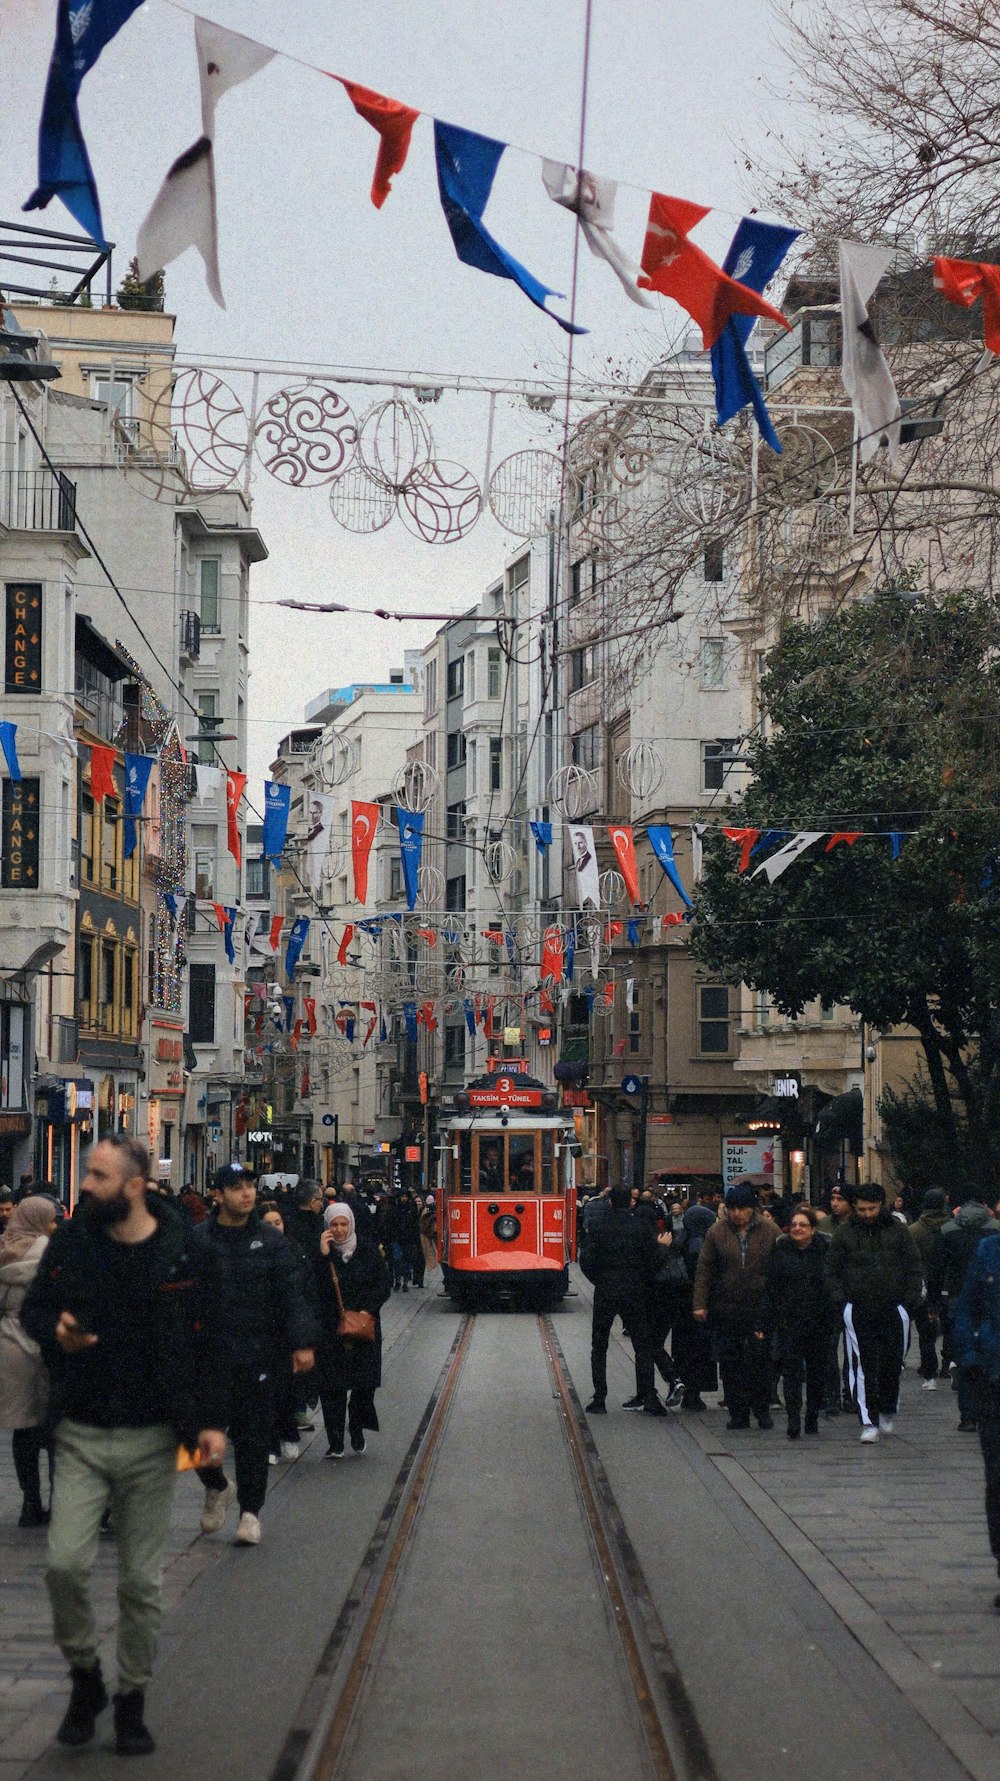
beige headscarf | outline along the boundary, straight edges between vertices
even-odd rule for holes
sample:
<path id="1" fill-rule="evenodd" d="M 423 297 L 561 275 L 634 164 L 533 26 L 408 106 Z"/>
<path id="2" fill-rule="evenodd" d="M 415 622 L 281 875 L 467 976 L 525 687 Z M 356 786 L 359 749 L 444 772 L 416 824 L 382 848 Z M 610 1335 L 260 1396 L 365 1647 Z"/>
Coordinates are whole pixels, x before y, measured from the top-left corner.
<path id="1" fill-rule="evenodd" d="M 20 1260 L 37 1240 L 39 1236 L 47 1236 L 56 1214 L 52 1199 L 34 1194 L 16 1205 L 0 1242 L 0 1266 Z"/>

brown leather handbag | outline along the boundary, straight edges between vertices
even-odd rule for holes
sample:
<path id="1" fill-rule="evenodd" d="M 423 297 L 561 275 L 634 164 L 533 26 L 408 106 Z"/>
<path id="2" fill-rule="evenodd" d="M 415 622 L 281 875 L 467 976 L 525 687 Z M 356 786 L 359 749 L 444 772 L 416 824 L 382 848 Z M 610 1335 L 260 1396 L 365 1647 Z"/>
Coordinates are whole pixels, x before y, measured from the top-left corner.
<path id="1" fill-rule="evenodd" d="M 376 1320 L 370 1312 L 363 1310 L 349 1310 L 344 1307 L 336 1266 L 330 1260 L 329 1264 L 339 1311 L 337 1334 L 342 1340 L 349 1342 L 359 1341 L 374 1342 L 376 1338 Z"/>

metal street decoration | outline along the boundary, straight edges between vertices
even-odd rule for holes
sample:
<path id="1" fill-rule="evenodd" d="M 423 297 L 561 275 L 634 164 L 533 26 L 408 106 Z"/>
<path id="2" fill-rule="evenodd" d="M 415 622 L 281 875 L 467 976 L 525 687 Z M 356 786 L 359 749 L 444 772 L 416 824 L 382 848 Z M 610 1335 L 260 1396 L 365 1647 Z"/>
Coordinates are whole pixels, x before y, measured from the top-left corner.
<path id="1" fill-rule="evenodd" d="M 397 494 L 414 474 L 428 468 L 434 456 L 434 444 L 430 426 L 415 405 L 399 397 L 393 397 L 371 407 L 361 419 L 357 437 L 357 454 L 359 462 L 372 481 Z"/>
<path id="2" fill-rule="evenodd" d="M 264 469 L 278 481 L 292 487 L 314 487 L 330 482 L 349 464 L 359 439 L 358 424 L 349 405 L 335 389 L 313 381 L 299 387 L 276 392 L 264 405 L 254 433 L 255 452 Z"/>
<path id="3" fill-rule="evenodd" d="M 556 807 L 568 821 L 576 821 L 587 812 L 598 808 L 599 794 L 597 774 L 573 763 L 555 771 L 550 777 L 548 784 L 548 802 Z"/>
<path id="4" fill-rule="evenodd" d="M 482 495 L 478 484 L 470 472 L 458 464 L 436 461 L 412 472 L 398 492 L 397 511 L 406 528 L 429 544 L 445 544 L 457 541 L 466 535 L 476 523 L 482 510 Z"/>
<path id="5" fill-rule="evenodd" d="M 664 777 L 664 764 L 660 752 L 650 743 L 640 742 L 632 745 L 621 755 L 616 765 L 616 776 L 620 785 L 633 797 L 642 802 L 649 798 L 662 785 Z"/>
<path id="6" fill-rule="evenodd" d="M 416 814 L 426 810 L 438 787 L 439 779 L 436 770 L 422 759 L 407 761 L 397 777 L 394 788 L 395 799 L 399 806 L 408 812 Z"/>
<path id="7" fill-rule="evenodd" d="M 562 464 L 558 456 L 543 449 L 525 449 L 508 456 L 497 465 L 490 478 L 487 494 L 489 508 L 501 526 L 519 538 L 528 539 L 542 536 L 553 528 L 559 509 L 563 486 Z"/>

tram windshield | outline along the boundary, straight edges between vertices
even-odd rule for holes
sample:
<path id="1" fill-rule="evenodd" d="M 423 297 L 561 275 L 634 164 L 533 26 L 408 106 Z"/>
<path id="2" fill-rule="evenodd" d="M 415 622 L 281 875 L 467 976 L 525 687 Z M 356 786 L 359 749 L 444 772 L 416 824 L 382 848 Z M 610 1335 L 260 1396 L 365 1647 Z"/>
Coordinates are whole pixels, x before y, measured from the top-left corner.
<path id="1" fill-rule="evenodd" d="M 551 1129 L 483 1132 L 472 1129 L 456 1133 L 458 1154 L 452 1160 L 452 1192 L 475 1193 L 489 1196 L 507 1194 L 523 1197 L 536 1194 L 553 1194 L 561 1191 L 555 1132 Z"/>

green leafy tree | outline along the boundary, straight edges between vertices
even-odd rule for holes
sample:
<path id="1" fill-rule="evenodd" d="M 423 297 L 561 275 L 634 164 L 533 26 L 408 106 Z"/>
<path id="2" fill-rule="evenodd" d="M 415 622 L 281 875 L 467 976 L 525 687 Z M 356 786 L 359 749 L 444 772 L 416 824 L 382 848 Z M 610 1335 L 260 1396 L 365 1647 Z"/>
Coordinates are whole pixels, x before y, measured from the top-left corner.
<path id="1" fill-rule="evenodd" d="M 764 849 L 740 875 L 737 849 L 719 830 L 706 836 L 704 877 L 697 896 L 693 951 L 706 968 L 769 994 L 780 1012 L 797 1016 L 811 1000 L 846 1004 L 875 1029 L 911 1025 L 923 1048 L 937 1132 L 954 1159 L 967 1155 L 982 1185 L 997 1189 L 1000 1082 L 1000 625 L 993 601 L 975 593 L 925 599 L 899 588 L 878 594 L 815 623 L 789 624 L 769 658 L 762 687 L 770 733 L 752 738 L 747 751 L 752 778 L 724 810 L 723 826 L 792 833 L 812 830 L 857 835 L 856 841 L 818 842 L 772 883 L 754 872 Z"/>

